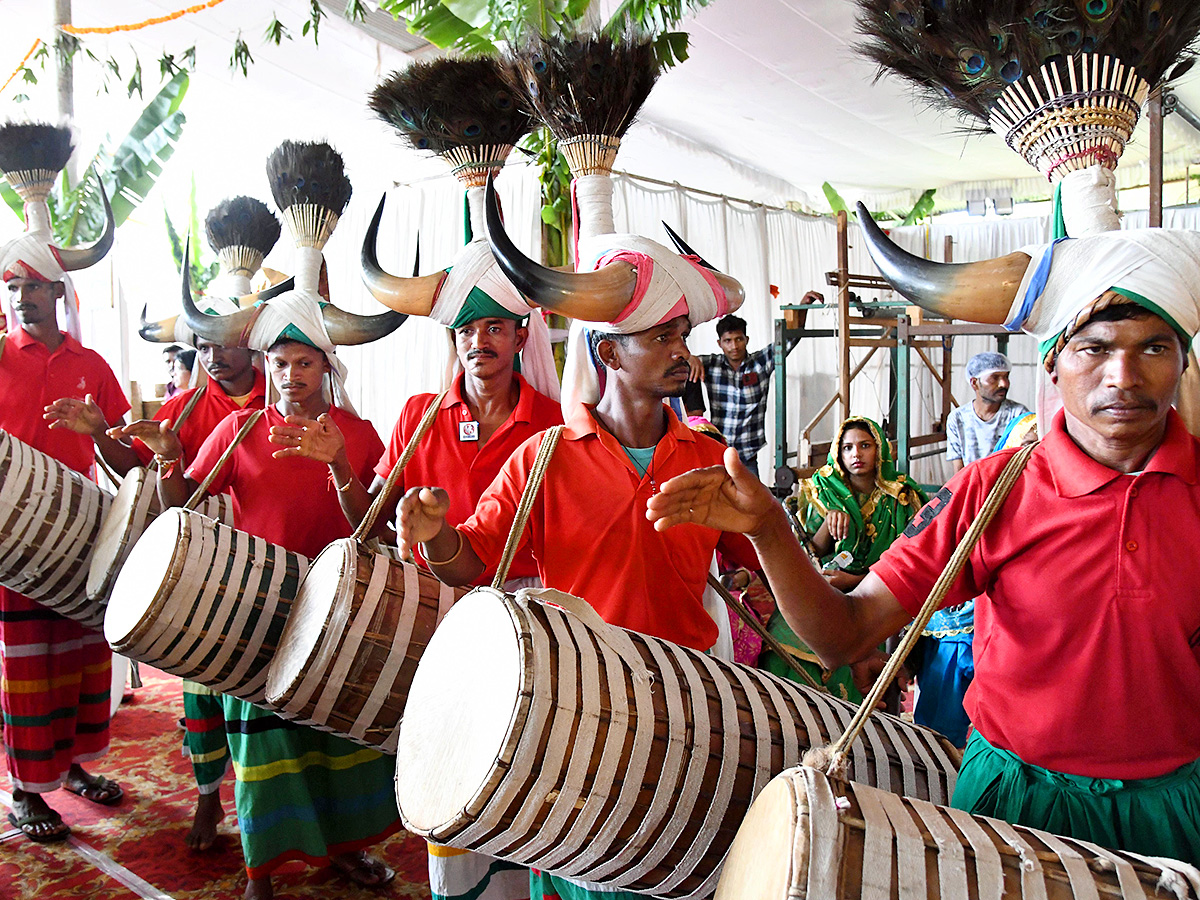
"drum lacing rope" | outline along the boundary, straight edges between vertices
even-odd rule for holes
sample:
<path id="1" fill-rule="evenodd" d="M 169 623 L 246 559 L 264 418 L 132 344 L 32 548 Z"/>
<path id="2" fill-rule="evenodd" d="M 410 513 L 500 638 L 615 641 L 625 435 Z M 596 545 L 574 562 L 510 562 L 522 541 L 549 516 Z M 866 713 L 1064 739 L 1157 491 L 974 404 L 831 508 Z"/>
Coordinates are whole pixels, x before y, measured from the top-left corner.
<path id="1" fill-rule="evenodd" d="M 514 517 L 496 573 L 491 585 L 493 589 L 500 590 L 507 577 L 508 571 L 517 550 L 518 542 L 525 528 L 535 499 L 564 427 L 555 426 L 545 431 Z"/>
<path id="2" fill-rule="evenodd" d="M 1011 458 L 990 490 L 981 509 L 958 545 L 913 622 L 841 736 L 832 745 L 811 748 L 804 756 L 803 764 L 823 770 L 832 777 L 845 779 L 847 750 L 861 734 L 869 717 L 894 679 L 897 673 L 965 565 L 982 534 L 1004 502 L 1037 444 L 1021 449 Z"/>
<path id="3" fill-rule="evenodd" d="M 223 452 L 212 469 L 197 487 L 195 491 L 182 507 L 189 511 L 195 511 L 199 506 L 212 483 L 223 468 L 235 450 L 265 413 L 266 409 L 256 409 L 239 430 L 230 444 Z"/>
<path id="4" fill-rule="evenodd" d="M 393 466 L 384 485 L 368 509 L 362 520 L 351 536 L 351 540 L 358 542 L 364 540 L 374 528 L 377 519 L 402 472 L 414 455 L 420 442 L 432 426 L 436 418 L 437 413 L 450 389 L 449 386 L 437 395 L 426 410 L 416 429 L 405 446 L 401 455 Z"/>
<path id="5" fill-rule="evenodd" d="M 724 601 L 763 641 L 796 674 L 809 686 L 828 694 L 828 689 L 816 679 L 791 655 L 779 640 L 766 629 L 753 613 L 739 600 L 714 576 L 710 573 L 708 577 L 708 583 Z"/>

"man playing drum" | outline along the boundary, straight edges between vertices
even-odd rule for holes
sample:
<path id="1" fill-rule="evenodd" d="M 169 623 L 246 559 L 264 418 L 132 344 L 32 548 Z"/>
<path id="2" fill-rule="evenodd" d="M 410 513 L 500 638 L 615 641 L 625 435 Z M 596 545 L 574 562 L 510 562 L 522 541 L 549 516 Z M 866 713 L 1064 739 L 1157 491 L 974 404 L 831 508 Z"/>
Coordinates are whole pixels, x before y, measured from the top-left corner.
<path id="1" fill-rule="evenodd" d="M 634 330 L 620 311 L 646 301 L 645 295 L 610 297 L 608 321 L 592 332 L 582 352 L 601 366 L 607 383 L 601 391 L 598 371 L 586 362 L 576 370 L 590 368 L 580 401 L 566 407 L 566 425 L 535 500 L 520 544 L 531 548 L 543 584 L 586 598 L 606 621 L 704 651 L 717 640 L 717 625 L 701 603 L 709 567 L 718 546 L 739 564 L 756 570 L 757 563 L 744 539 L 705 527 L 665 535 L 656 533 L 645 519 L 646 502 L 664 480 L 705 460 L 718 460 L 723 445 L 686 427 L 663 402 L 664 398 L 681 396 L 689 376 L 686 342 L 693 321 L 707 321 L 729 308 L 734 282 L 695 278 L 683 286 L 672 282 L 656 292 L 644 314 L 653 324 Z M 455 529 L 447 519 L 451 496 L 442 488 L 411 487 L 400 502 L 401 548 L 419 545 L 434 574 L 453 586 L 471 583 L 499 559 L 545 434 L 524 441 L 484 493 L 472 517 Z M 534 871 L 531 888 L 533 898 L 586 896 L 590 888 Z M 532 301 L 567 314 L 585 313 L 562 296 L 541 296 L 527 290 Z M 609 899 L 638 896 L 620 892 L 602 894 Z M 517 265 L 536 266 L 523 258 Z"/>
<path id="2" fill-rule="evenodd" d="M 977 309 L 979 320 L 1015 322 L 1041 339 L 1046 370 L 1064 405 L 941 604 L 954 605 L 976 596 L 976 675 L 964 703 L 974 724 L 953 800 L 956 807 L 1117 848 L 1200 863 L 1200 722 L 1192 712 L 1200 701 L 1200 558 L 1185 536 L 1200 531 L 1199 445 L 1172 408 L 1191 337 L 1200 325 L 1200 234 L 1152 229 L 1071 240 L 1013 261 L 1030 273 L 991 290 L 993 310 Z M 650 503 L 649 516 L 661 531 L 700 524 L 750 534 L 788 621 L 829 666 L 859 659 L 915 616 L 1014 451 L 998 453 L 954 475 L 849 596 L 831 589 L 804 557 L 777 502 L 730 453 L 724 465 L 669 481 Z M 964 269 L 951 275 L 964 288 L 975 273 Z"/>
<path id="3" fill-rule="evenodd" d="M 107 460 L 123 474 L 132 463 L 127 451 L 103 435 L 105 422 L 120 422 L 130 406 L 109 366 L 98 354 L 80 345 L 78 311 L 68 272 L 98 263 L 110 247 L 115 227 L 110 211 L 104 236 L 88 249 L 55 248 L 51 239 L 45 195 L 72 152 L 69 128 L 46 125 L 9 125 L 0 128 L 0 168 L 24 199 L 28 231 L 0 248 L 0 272 L 7 287 L 10 331 L 0 341 L 0 428 L 78 472 L 93 471 L 93 430 L 100 430 L 97 443 Z M 9 822 L 35 842 L 62 841 L 71 831 L 41 796 L 61 786 L 95 803 L 114 805 L 124 794 L 119 784 L 86 772 L 82 765 L 108 752 L 112 656 L 103 636 L 15 592 L 0 587 L 0 662 L 2 674 L 3 739 L 14 790 Z M 45 184 L 21 179 L 32 171 L 50 174 Z M 57 304 L 63 300 L 65 331 L 60 329 Z M 54 159 L 30 159 L 43 151 Z"/>

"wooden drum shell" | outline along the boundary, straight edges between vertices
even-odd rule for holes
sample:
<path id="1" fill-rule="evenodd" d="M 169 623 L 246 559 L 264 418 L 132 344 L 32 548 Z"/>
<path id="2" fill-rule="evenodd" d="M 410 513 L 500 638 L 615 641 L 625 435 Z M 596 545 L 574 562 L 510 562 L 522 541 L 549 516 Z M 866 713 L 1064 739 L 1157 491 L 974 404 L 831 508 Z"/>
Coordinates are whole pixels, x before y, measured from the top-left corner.
<path id="1" fill-rule="evenodd" d="M 364 543 L 347 538 L 333 542 L 313 562 L 296 596 L 267 679 L 267 702 L 291 719 L 394 754 L 398 729 L 416 666 L 437 625 L 453 603 L 468 590 L 446 587 L 430 573 L 400 560 L 394 552 L 374 550 Z"/>
<path id="2" fill-rule="evenodd" d="M 90 562 L 86 585 L 88 600 L 100 606 L 99 625 L 103 620 L 103 610 L 109 600 L 118 575 L 133 546 L 149 524 L 161 514 L 162 506 L 158 496 L 156 474 L 143 468 L 134 468 L 125 477 L 104 517 Z M 203 515 L 229 526 L 233 525 L 232 498 L 226 494 L 204 497 L 197 511 Z"/>
<path id="3" fill-rule="evenodd" d="M 397 799 L 406 828 L 429 839 L 610 887 L 674 897 L 705 896 L 715 888 L 720 865 L 752 800 L 774 774 L 798 763 L 806 748 L 831 742 L 849 723 L 855 706 L 755 669 L 723 661 L 668 642 L 604 625 L 519 595 L 515 598 L 475 591 L 453 609 L 431 641 L 414 680 L 397 747 Z M 939 734 L 881 715 L 851 749 L 851 766 L 857 777 L 947 802 L 954 787 L 956 754 Z M 458 764 L 453 742 L 473 739 L 433 720 L 451 709 L 470 709 L 477 682 L 452 683 L 453 659 L 486 651 L 488 636 L 471 634 L 476 617 L 495 632 L 503 617 L 485 604 L 501 604 L 514 633 L 502 642 L 518 658 L 508 726 L 492 729 L 480 744 L 478 760 L 492 759 L 490 765 Z M 445 777 L 445 788 L 420 782 Z M 620 652 L 612 633 L 629 643 Z"/>
<path id="4" fill-rule="evenodd" d="M 6 433 L 0 431 L 0 584 L 89 627 L 98 627 L 103 619 L 103 608 L 90 603 L 85 592 L 85 582 L 96 539 L 112 496 L 90 479 Z"/>
<path id="5" fill-rule="evenodd" d="M 833 781 L 814 768 L 798 767 L 781 774 L 756 798 L 731 848 L 716 893 L 716 900 L 968 900 L 1122 900 L 1137 900 L 1174 895 L 1179 900 L 1197 900 L 1200 872 L 1182 863 L 1100 848 L 1095 845 L 881 791 L 870 786 Z"/>
<path id="6" fill-rule="evenodd" d="M 105 622 L 105 635 L 115 651 L 168 672 L 255 703 L 264 703 L 267 668 L 273 658 L 296 592 L 309 564 L 306 557 L 182 508 L 171 508 L 154 520 L 134 546 L 115 583 Z"/>

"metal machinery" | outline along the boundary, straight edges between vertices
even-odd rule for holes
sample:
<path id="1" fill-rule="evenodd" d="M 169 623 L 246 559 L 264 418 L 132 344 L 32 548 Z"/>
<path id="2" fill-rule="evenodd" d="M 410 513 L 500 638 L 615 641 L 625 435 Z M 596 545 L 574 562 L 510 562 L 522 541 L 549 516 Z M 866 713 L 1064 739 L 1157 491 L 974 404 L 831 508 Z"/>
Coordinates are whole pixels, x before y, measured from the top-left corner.
<path id="1" fill-rule="evenodd" d="M 848 267 L 848 225 L 845 211 L 837 215 L 838 268 L 826 274 L 827 283 L 837 289 L 837 303 L 800 303 L 781 306 L 783 317 L 775 319 L 775 493 L 782 497 L 790 493 L 797 479 L 823 464 L 831 443 L 813 441 L 810 435 L 836 404 L 844 418 L 849 412 L 851 382 L 881 348 L 890 352 L 890 401 L 884 425 L 888 438 L 894 442 L 896 466 L 901 472 L 909 472 L 911 460 L 940 453 L 943 449 L 914 451 L 946 440 L 946 421 L 956 401 L 951 391 L 950 378 L 954 337 L 962 335 L 995 335 L 999 352 L 1006 352 L 1010 333 L 1002 327 L 938 319 L 902 300 L 868 303 L 852 302 L 851 289 L 890 290 L 889 284 L 880 277 L 851 274 Z M 787 358 L 802 338 L 836 338 L 838 353 L 838 389 L 812 418 L 799 429 L 799 441 L 790 450 L 787 414 Z M 913 434 L 910 408 L 914 355 L 931 373 L 941 392 L 941 414 L 929 433 Z M 811 329 L 804 327 L 808 309 L 838 309 L 837 328 Z M 851 367 L 851 348 L 868 348 L 868 354 Z M 947 261 L 951 254 L 951 238 L 947 237 Z M 940 350 L 940 360 L 932 354 Z"/>

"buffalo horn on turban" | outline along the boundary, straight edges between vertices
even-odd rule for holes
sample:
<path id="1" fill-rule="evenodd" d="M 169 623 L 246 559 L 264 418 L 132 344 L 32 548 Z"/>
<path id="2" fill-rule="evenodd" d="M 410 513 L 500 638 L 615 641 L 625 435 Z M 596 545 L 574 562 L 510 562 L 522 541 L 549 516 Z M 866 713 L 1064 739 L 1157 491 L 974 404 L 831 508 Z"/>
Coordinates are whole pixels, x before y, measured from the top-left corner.
<path id="1" fill-rule="evenodd" d="M 637 279 L 635 267 L 625 262 L 613 262 L 594 272 L 578 273 L 564 272 L 542 266 L 527 257 L 518 249 L 505 232 L 492 180 L 489 176 L 486 192 L 486 223 L 488 240 L 493 254 L 505 275 L 533 304 L 568 317 L 589 321 L 603 322 L 616 320 L 633 298 Z"/>
<path id="2" fill-rule="evenodd" d="M 399 314 L 428 316 L 432 310 L 439 288 L 446 276 L 445 272 L 407 278 L 390 274 L 379 266 L 376 250 L 378 230 L 386 200 L 386 194 L 381 199 L 364 238 L 361 254 L 361 264 L 364 282 L 371 293 L 378 301 Z"/>
<path id="3" fill-rule="evenodd" d="M 1018 251 L 1005 256 L 979 262 L 959 264 L 937 263 L 917 257 L 900 248 L 883 233 L 863 204 L 857 205 L 859 223 L 871 257 L 885 279 L 901 294 L 926 310 L 951 318 L 982 323 L 1001 324 L 1005 322 L 1031 259 L 1029 255 Z"/>
<path id="4" fill-rule="evenodd" d="M 109 199 L 101 183 L 99 189 L 104 205 L 106 220 L 104 233 L 91 246 L 78 248 L 55 248 L 55 253 L 64 271 L 74 271 L 84 269 L 96 264 L 105 256 L 112 246 L 115 236 L 115 220 Z"/>
<path id="5" fill-rule="evenodd" d="M 744 300 L 744 288 L 740 281 L 719 271 L 691 248 L 666 222 L 661 221 L 669 237 L 680 255 L 687 257 L 694 257 L 696 262 L 701 266 L 711 271 L 714 277 L 723 288 L 729 301 L 730 309 L 738 309 Z"/>
<path id="6" fill-rule="evenodd" d="M 182 284 L 183 320 L 196 336 L 226 347 L 244 347 L 257 314 L 255 306 L 226 315 L 209 315 L 197 308 L 191 293 L 189 267 L 184 266 Z M 407 316 L 391 311 L 375 316 L 361 316 L 341 310 L 329 303 L 322 308 L 324 323 L 330 339 L 336 345 L 349 345 L 367 343 L 382 338 L 403 324 Z M 184 258 L 188 258 L 188 238 Z M 273 297 L 287 292 L 279 291 Z"/>
<path id="7" fill-rule="evenodd" d="M 146 319 L 147 305 L 144 305 L 141 314 L 139 335 L 149 342 L 172 343 L 176 341 L 175 328 L 179 315 L 156 321 L 150 321 Z M 288 278 L 261 291 L 236 298 L 237 305 L 244 310 L 262 301 L 294 289 L 294 278 Z"/>

